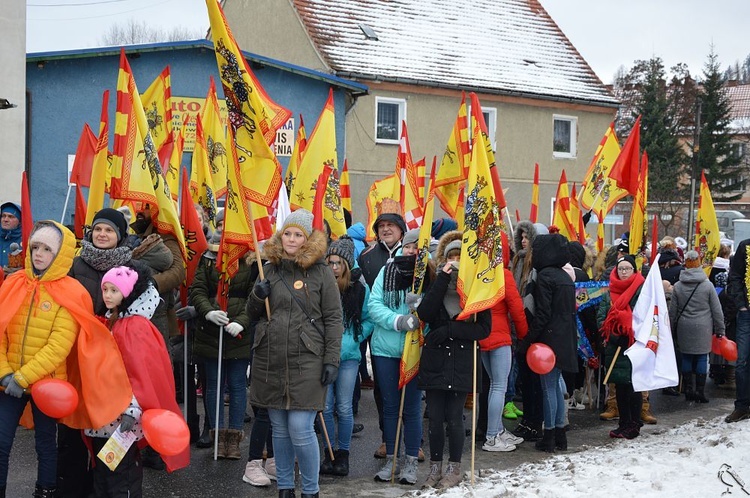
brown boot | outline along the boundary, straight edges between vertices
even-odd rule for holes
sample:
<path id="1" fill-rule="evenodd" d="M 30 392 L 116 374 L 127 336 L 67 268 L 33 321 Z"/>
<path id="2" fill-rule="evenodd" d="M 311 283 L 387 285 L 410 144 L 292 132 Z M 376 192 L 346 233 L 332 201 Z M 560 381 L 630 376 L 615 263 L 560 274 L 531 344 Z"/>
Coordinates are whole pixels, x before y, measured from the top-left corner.
<path id="1" fill-rule="evenodd" d="M 240 452 L 239 445 L 242 440 L 244 436 L 244 432 L 241 430 L 237 430 L 229 429 L 225 431 L 226 433 L 226 449 L 225 458 L 230 459 L 239 460 L 242 456 Z"/>
<path id="2" fill-rule="evenodd" d="M 643 402 L 640 416 L 641 420 L 644 424 L 651 424 L 649 425 L 657 424 L 657 420 L 655 416 L 650 412 L 649 393 L 647 392 L 642 392 L 642 398 Z"/>
<path id="3" fill-rule="evenodd" d="M 222 429 L 219 429 L 218 439 L 218 443 L 217 458 L 222 459 L 226 458 L 226 430 Z M 209 433 L 211 442 L 211 448 L 215 447 L 214 446 L 215 436 L 215 430 L 211 429 Z"/>
<path id="4" fill-rule="evenodd" d="M 615 420 L 619 418 L 619 412 L 617 407 L 616 396 L 616 391 L 615 384 L 608 384 L 608 392 L 606 400 L 605 411 L 600 414 L 600 419 L 607 421 Z"/>
<path id="5" fill-rule="evenodd" d="M 721 388 L 726 389 L 732 390 L 732 391 L 736 390 L 736 381 L 735 366 L 729 365 L 724 366 L 725 383 L 721 385 Z"/>
<path id="6" fill-rule="evenodd" d="M 467 396 L 464 407 L 465 409 L 469 410 L 473 409 L 474 398 L 473 393 L 469 393 Z"/>

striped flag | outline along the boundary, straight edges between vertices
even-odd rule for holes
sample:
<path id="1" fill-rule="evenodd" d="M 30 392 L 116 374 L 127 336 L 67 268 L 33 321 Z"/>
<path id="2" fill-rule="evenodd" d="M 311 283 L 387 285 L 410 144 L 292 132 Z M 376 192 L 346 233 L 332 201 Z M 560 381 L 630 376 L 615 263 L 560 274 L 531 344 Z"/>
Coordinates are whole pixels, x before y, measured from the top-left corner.
<path id="1" fill-rule="evenodd" d="M 86 215 L 85 220 L 86 225 L 91 225 L 95 214 L 104 207 L 104 202 L 105 184 L 109 185 L 110 195 L 111 197 L 113 186 L 112 179 L 108 177 L 110 170 L 109 152 L 108 148 L 109 140 L 108 112 L 109 90 L 105 90 L 103 94 L 99 132 L 94 159 L 92 165 L 91 180 L 89 189 Z"/>
<path id="2" fill-rule="evenodd" d="M 532 189 L 531 204 L 529 220 L 533 223 L 536 223 L 538 219 L 539 201 L 539 167 L 538 163 L 535 163 L 535 169 L 533 182 Z"/>
<path id="3" fill-rule="evenodd" d="M 287 168 L 285 179 L 285 183 L 287 190 L 287 195 L 292 192 L 293 186 L 298 174 L 298 169 L 305 151 L 307 142 L 307 138 L 302 113 L 299 116 L 299 125 L 295 140 L 294 149 Z"/>
<path id="4" fill-rule="evenodd" d="M 141 97 L 143 107 L 146 117 L 149 131 L 156 150 L 160 151 L 164 145 L 172 139 L 172 116 L 170 67 L 166 66 L 164 70 L 157 77 L 146 90 Z"/>
<path id="5" fill-rule="evenodd" d="M 342 207 L 348 210 L 351 214 L 352 210 L 351 195 L 349 173 L 347 160 L 345 158 L 340 178 L 339 185 L 340 183 L 341 201 Z"/>

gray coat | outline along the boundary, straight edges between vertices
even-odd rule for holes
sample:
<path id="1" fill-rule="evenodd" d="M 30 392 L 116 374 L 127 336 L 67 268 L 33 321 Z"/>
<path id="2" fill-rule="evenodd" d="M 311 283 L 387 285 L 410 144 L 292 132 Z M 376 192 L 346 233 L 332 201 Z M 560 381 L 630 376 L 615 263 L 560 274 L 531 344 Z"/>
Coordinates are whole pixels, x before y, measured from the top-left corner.
<path id="1" fill-rule="evenodd" d="M 676 323 L 676 331 L 677 343 L 681 352 L 687 354 L 705 354 L 711 352 L 712 333 L 724 334 L 725 329 L 723 312 L 715 289 L 701 267 L 682 270 L 679 280 L 674 286 L 669 307 L 670 322 L 674 328 Z"/>
<path id="2" fill-rule="evenodd" d="M 270 303 L 271 319 L 267 318 L 264 301 L 259 301 L 251 290 L 246 309 L 251 321 L 257 320 L 253 345 L 252 373 L 249 397 L 253 406 L 276 409 L 320 411 L 324 409 L 327 387 L 322 385 L 321 380 L 324 364 L 339 365 L 343 323 L 340 293 L 332 271 L 323 260 L 327 247 L 325 233 L 315 230 L 292 259 L 284 259 L 279 232 L 272 236 L 263 248 L 263 256 L 269 262 L 264 265 L 264 272 L 271 285 Z M 317 329 L 309 321 L 300 304 L 306 307 L 307 314 L 316 321 Z"/>

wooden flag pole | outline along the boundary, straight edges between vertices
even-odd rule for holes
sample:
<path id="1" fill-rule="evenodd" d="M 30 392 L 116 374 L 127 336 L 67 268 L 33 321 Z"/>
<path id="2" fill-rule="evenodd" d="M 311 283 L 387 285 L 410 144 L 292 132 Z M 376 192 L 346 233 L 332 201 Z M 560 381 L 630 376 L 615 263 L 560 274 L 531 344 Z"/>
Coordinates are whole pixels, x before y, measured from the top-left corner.
<path id="1" fill-rule="evenodd" d="M 324 417 L 322 412 L 318 412 L 320 419 L 322 429 L 326 443 L 328 447 L 330 457 L 333 462 L 335 459 L 326 425 Z"/>
<path id="2" fill-rule="evenodd" d="M 265 279 L 262 262 L 261 264 L 260 250 L 254 224 L 254 218 L 253 218 L 251 201 L 247 200 L 247 208 L 248 212 L 250 229 L 256 254 L 256 261 L 259 271 L 259 277 L 261 281 Z M 271 320 L 271 313 L 269 300 L 266 297 L 265 304 L 268 322 Z"/>
<path id="3" fill-rule="evenodd" d="M 621 350 L 621 346 L 618 346 L 615 352 L 614 356 L 603 381 L 603 384 L 607 384 L 609 378 L 614 366 L 617 359 Z"/>
<path id="4" fill-rule="evenodd" d="M 391 478 L 391 482 L 394 483 L 398 451 L 400 446 L 399 442 L 401 426 L 403 414 L 403 410 L 405 401 L 405 396 L 406 384 L 401 390 L 401 395 L 396 433 L 395 444 L 394 449 L 392 471 Z"/>
<path id="5" fill-rule="evenodd" d="M 475 485 L 475 462 L 476 444 L 475 440 L 476 434 L 476 409 L 477 379 L 477 342 L 476 339 L 473 343 L 473 364 L 472 397 L 472 420 L 471 443 L 471 485 Z M 473 316 L 476 322 L 476 315 Z"/>

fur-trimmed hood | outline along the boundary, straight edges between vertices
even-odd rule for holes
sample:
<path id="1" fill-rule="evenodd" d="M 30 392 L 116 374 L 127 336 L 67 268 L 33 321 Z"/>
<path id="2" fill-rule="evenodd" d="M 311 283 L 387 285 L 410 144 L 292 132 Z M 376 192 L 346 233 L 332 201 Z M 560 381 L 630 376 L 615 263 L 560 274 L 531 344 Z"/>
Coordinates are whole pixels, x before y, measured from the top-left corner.
<path id="1" fill-rule="evenodd" d="M 435 254 L 435 263 L 437 268 L 441 268 L 445 264 L 446 260 L 444 253 L 447 245 L 456 240 L 461 240 L 463 236 L 463 232 L 459 230 L 454 230 L 445 233 L 439 240 L 437 248 Z"/>
<path id="2" fill-rule="evenodd" d="M 517 254 L 523 250 L 521 243 L 522 239 L 522 233 L 525 232 L 529 241 L 528 247 L 530 248 L 537 234 L 537 231 L 533 223 L 527 220 L 524 220 L 517 223 L 514 229 L 513 244 L 514 242 L 514 253 Z"/>
<path id="3" fill-rule="evenodd" d="M 312 234 L 302 246 L 292 259 L 294 263 L 304 269 L 308 269 L 324 258 L 327 248 L 327 238 L 326 234 L 318 230 L 313 230 Z M 281 232 L 276 232 L 264 245 L 262 251 L 262 258 L 275 265 L 279 264 L 283 258 L 284 254 L 281 239 Z"/>

